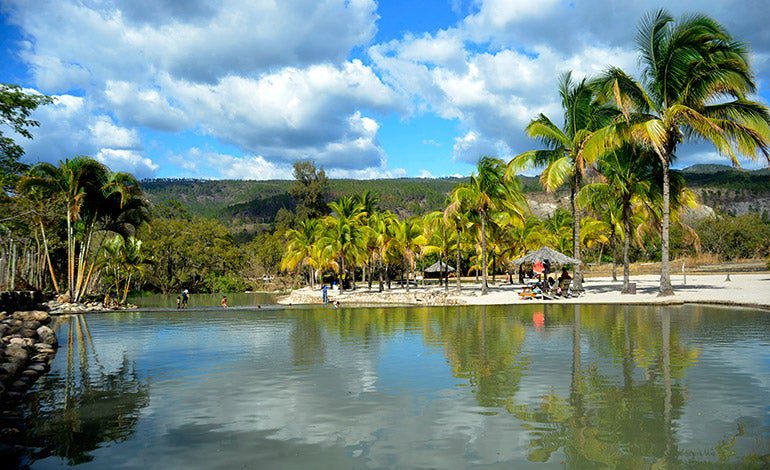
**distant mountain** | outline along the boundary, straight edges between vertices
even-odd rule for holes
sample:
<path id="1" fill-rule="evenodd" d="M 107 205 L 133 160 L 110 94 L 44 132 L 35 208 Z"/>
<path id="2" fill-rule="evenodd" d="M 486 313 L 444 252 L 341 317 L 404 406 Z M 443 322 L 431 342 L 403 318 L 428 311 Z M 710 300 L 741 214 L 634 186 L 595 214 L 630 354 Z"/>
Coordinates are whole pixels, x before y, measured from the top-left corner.
<path id="1" fill-rule="evenodd" d="M 231 180 L 154 179 L 141 181 L 148 199 L 155 204 L 177 200 L 193 215 L 216 218 L 228 224 L 234 232 L 253 232 L 273 222 L 276 214 L 281 208 L 294 209 L 294 203 L 288 192 L 292 181 L 282 180 L 259 181 Z M 701 202 L 719 210 L 735 213 L 767 210 L 770 206 L 770 171 L 766 169 L 758 170 L 742 170 L 725 165 L 699 164 L 681 170 L 689 187 L 695 191 Z M 419 214 L 444 208 L 449 193 L 457 184 L 467 181 L 467 178 L 401 178 L 368 180 L 336 179 L 329 181 L 332 201 L 344 195 L 360 194 L 368 190 L 378 195 L 381 207 L 403 216 Z M 558 206 L 566 206 L 565 194 L 548 194 L 543 191 L 537 177 L 520 176 L 522 187 L 536 212 L 541 215 L 549 213 Z"/>

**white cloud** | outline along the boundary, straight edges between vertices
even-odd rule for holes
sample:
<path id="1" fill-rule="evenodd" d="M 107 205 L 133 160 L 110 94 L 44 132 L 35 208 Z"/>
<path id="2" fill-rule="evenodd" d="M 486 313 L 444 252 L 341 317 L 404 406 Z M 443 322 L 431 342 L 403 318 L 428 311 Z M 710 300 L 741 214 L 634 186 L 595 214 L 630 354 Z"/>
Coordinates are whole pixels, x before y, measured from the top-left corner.
<path id="1" fill-rule="evenodd" d="M 95 145 L 99 147 L 122 148 L 132 149 L 140 147 L 139 137 L 136 130 L 116 126 L 108 116 L 98 116 L 93 123 L 88 126 L 91 133 Z"/>
<path id="2" fill-rule="evenodd" d="M 212 152 L 202 152 L 197 149 L 190 150 L 190 158 L 194 160 L 198 159 L 203 161 L 208 165 L 218 171 L 217 177 L 221 178 L 230 179 L 268 180 L 275 179 L 291 179 L 293 170 L 291 165 L 285 164 L 278 164 L 272 163 L 260 156 L 253 156 L 237 157 L 230 155 Z"/>
<path id="3" fill-rule="evenodd" d="M 153 88 L 141 89 L 135 84 L 124 81 L 107 80 L 104 93 L 107 102 L 121 120 L 129 124 L 138 125 L 165 131 L 180 131 L 192 125 L 185 112 L 178 107 L 171 104 L 168 97 L 164 95 L 165 91 Z"/>
<path id="4" fill-rule="evenodd" d="M 114 171 L 120 171 L 133 173 L 138 178 L 146 178 L 154 176 L 160 165 L 155 164 L 151 159 L 143 156 L 138 151 L 123 149 L 116 149 L 102 148 L 96 155 L 96 159 L 110 167 Z"/>
<path id="5" fill-rule="evenodd" d="M 434 178 L 434 177 L 430 171 L 425 169 L 422 169 L 418 174 L 418 178 Z"/>

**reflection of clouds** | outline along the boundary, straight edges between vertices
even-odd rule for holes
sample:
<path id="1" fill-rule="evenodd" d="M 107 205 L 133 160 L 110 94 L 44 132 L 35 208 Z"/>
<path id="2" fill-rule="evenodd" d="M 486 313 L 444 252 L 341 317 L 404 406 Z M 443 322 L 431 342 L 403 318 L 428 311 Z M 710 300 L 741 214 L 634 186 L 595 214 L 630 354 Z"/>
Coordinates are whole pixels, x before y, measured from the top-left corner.
<path id="1" fill-rule="evenodd" d="M 452 378 L 440 338 L 429 345 L 417 331 L 362 337 L 344 336 L 320 323 L 323 357 L 313 364 L 296 365 L 291 335 L 298 312 L 231 313 L 210 319 L 211 312 L 176 314 L 154 314 L 90 317 L 89 322 L 100 361 L 108 369 L 114 369 L 125 353 L 151 383 L 150 407 L 144 409 L 134 438 L 96 451 L 97 463 L 109 459 L 112 465 L 130 467 L 221 467 L 420 467 L 463 468 L 470 465 L 525 464 L 531 442 L 547 424 L 537 425 L 534 431 L 503 409 L 481 407 L 467 380 Z M 764 416 L 770 380 L 767 339 L 757 338 L 749 342 L 704 346 L 700 360 L 686 371 L 681 384 L 687 390 L 681 416 L 675 423 L 676 439 L 682 449 L 702 450 L 735 433 L 738 418 Z M 547 393 L 569 397 L 572 359 L 572 324 L 548 326 L 544 335 L 528 328 L 519 358 L 529 361 L 512 404 L 536 408 Z M 612 387 L 622 383 L 622 365 L 609 355 L 608 336 L 586 325 L 581 332 L 581 361 L 584 372 L 594 365 Z M 559 450 L 549 460 L 557 464 L 565 458 Z M 757 438 L 756 426 L 746 437 Z M 674 323 L 672 332 L 683 325 Z"/>

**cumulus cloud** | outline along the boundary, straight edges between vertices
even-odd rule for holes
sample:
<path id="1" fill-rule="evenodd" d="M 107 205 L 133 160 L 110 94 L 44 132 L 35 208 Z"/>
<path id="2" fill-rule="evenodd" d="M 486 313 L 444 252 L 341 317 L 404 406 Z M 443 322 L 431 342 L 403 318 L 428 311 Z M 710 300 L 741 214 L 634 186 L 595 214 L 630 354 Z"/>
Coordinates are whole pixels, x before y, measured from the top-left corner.
<path id="1" fill-rule="evenodd" d="M 96 155 L 96 159 L 110 167 L 114 171 L 130 172 L 138 178 L 146 178 L 154 176 L 160 165 L 155 164 L 151 159 L 143 156 L 138 151 L 123 149 L 118 149 L 102 148 Z"/>

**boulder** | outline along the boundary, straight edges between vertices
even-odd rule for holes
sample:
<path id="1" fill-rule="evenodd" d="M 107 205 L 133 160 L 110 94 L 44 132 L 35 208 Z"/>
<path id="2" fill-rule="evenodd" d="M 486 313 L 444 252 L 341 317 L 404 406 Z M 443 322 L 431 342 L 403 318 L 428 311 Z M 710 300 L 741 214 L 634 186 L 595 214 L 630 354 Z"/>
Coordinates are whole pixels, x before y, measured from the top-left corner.
<path id="1" fill-rule="evenodd" d="M 36 370 L 28 368 L 22 372 L 22 375 L 25 376 L 29 377 L 33 379 L 37 378 L 40 375 Z"/>
<path id="2" fill-rule="evenodd" d="M 13 316 L 14 319 L 24 321 L 37 321 L 42 324 L 46 324 L 50 321 L 50 317 L 48 313 L 43 311 L 20 311 L 14 313 Z"/>
<path id="3" fill-rule="evenodd" d="M 56 335 L 52 329 L 46 326 L 42 326 L 36 329 L 36 333 L 38 337 L 40 342 L 47 344 L 52 346 L 57 344 L 57 339 Z"/>
<path id="4" fill-rule="evenodd" d="M 28 370 L 32 370 L 40 374 L 44 373 L 47 369 L 47 367 L 43 364 L 45 363 L 33 363 L 27 367 Z"/>
<path id="5" fill-rule="evenodd" d="M 9 339 L 9 344 L 12 345 L 17 345 L 22 346 L 24 343 L 24 338 L 18 337 L 13 337 Z"/>
<path id="6" fill-rule="evenodd" d="M 0 374 L 4 375 L 8 377 L 12 377 L 16 375 L 20 367 L 20 363 L 15 361 L 11 361 L 0 364 Z"/>
<path id="7" fill-rule="evenodd" d="M 35 320 L 25 320 L 27 321 L 23 321 L 23 323 L 22 327 L 34 330 L 37 330 L 43 324 L 39 321 Z"/>
<path id="8" fill-rule="evenodd" d="M 21 336 L 25 338 L 34 338 L 38 335 L 37 334 L 36 330 L 26 328 L 22 328 L 20 331 Z"/>

